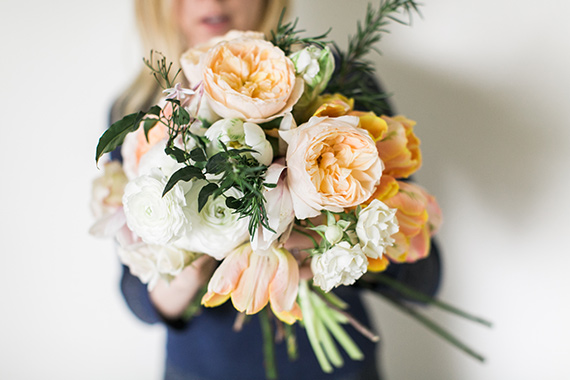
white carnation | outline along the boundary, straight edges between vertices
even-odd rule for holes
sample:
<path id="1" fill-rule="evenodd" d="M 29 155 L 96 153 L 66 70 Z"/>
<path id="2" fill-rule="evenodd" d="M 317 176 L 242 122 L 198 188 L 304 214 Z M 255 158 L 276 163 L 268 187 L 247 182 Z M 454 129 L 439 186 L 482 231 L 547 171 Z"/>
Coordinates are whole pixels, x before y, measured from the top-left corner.
<path id="1" fill-rule="evenodd" d="M 188 199 L 192 199 L 193 201 L 189 208 L 189 216 L 192 228 L 185 236 L 175 242 L 176 246 L 189 251 L 208 254 L 218 260 L 222 259 L 238 246 L 248 240 L 249 236 L 248 229 L 249 218 L 242 218 L 225 204 L 226 197 L 220 196 L 214 199 L 211 195 L 202 210 L 198 213 L 198 208 L 197 201 L 200 190 L 208 182 L 202 181 L 196 181 L 188 195 Z M 243 195 L 234 189 L 227 190 L 225 195 L 239 198 Z"/>
<path id="2" fill-rule="evenodd" d="M 367 271 L 368 261 L 359 245 L 352 246 L 347 242 L 341 242 L 322 254 L 312 258 L 311 267 L 314 276 L 313 280 L 315 285 L 319 286 L 326 292 L 340 285 L 351 285 Z"/>
<path id="3" fill-rule="evenodd" d="M 145 242 L 149 244 L 164 245 L 181 237 L 190 226 L 188 215 L 188 208 L 185 193 L 181 184 L 176 184 L 166 195 L 162 195 L 167 178 L 158 168 L 153 168 L 149 174 L 138 177 L 127 184 L 123 198 L 124 210 L 128 227 L 139 236 Z"/>
<path id="4" fill-rule="evenodd" d="M 364 253 L 369 257 L 374 259 L 381 257 L 387 247 L 392 246 L 394 242 L 392 236 L 399 231 L 398 223 L 395 215 L 397 210 L 389 208 L 382 202 L 378 200 L 373 200 L 369 205 L 360 212 L 358 221 L 356 227 L 356 232 Z"/>

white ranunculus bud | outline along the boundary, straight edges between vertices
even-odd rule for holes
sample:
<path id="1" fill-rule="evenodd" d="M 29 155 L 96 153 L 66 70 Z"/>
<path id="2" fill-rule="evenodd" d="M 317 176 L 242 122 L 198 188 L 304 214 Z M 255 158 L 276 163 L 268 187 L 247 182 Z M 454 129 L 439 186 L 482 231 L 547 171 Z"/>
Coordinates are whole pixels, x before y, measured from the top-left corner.
<path id="1" fill-rule="evenodd" d="M 329 48 L 322 49 L 316 46 L 309 46 L 292 54 L 290 57 L 295 66 L 296 73 L 302 76 L 307 85 L 313 88 L 320 84 L 324 81 L 322 88 L 324 89 L 334 70 L 334 58 Z"/>
<path id="2" fill-rule="evenodd" d="M 367 271 L 368 261 L 358 244 L 352 247 L 348 242 L 341 242 L 322 254 L 312 258 L 311 267 L 314 276 L 313 280 L 314 284 L 318 286 L 326 292 L 340 285 L 351 285 Z"/>
<path id="3" fill-rule="evenodd" d="M 397 210 L 390 208 L 380 201 L 375 199 L 365 208 L 360 212 L 356 228 L 356 232 L 364 253 L 369 257 L 374 259 L 382 256 L 388 246 L 392 246 L 394 242 L 392 236 L 399 231 L 399 226 L 395 215 Z"/>
<path id="4" fill-rule="evenodd" d="M 224 144 L 230 149 L 241 149 L 245 148 L 257 151 L 250 155 L 263 165 L 270 165 L 273 159 L 273 150 L 262 128 L 256 124 L 248 122 L 244 122 L 239 119 L 222 119 L 211 125 L 206 132 L 205 135 L 211 142 L 208 147 L 208 154 L 212 155 L 221 151 L 220 142 Z"/>
<path id="5" fill-rule="evenodd" d="M 322 49 L 315 46 L 310 46 L 292 54 L 290 57 L 295 66 L 296 73 L 304 78 L 305 88 L 302 96 L 296 105 L 303 107 L 311 103 L 326 87 L 334 71 L 334 57 L 329 48 Z"/>
<path id="6" fill-rule="evenodd" d="M 328 242 L 333 245 L 334 245 L 341 241 L 341 240 L 343 236 L 343 230 L 339 225 L 335 224 L 333 225 L 327 226 L 326 230 L 325 231 L 325 237 Z"/>
<path id="7" fill-rule="evenodd" d="M 124 210 L 128 227 L 139 236 L 147 244 L 165 245 L 177 239 L 184 234 L 185 230 L 190 227 L 187 202 L 183 188 L 180 183 L 176 185 L 166 194 L 162 195 L 167 179 L 158 168 L 153 168 L 149 174 L 138 177 L 127 184 L 123 198 Z"/>

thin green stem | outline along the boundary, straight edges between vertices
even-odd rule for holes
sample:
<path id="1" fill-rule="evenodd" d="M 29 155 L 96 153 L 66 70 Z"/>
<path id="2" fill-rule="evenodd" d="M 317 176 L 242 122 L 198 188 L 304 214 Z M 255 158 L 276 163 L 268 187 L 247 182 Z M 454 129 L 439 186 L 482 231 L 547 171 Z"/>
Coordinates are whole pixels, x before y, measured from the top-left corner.
<path id="1" fill-rule="evenodd" d="M 430 319 L 404 303 L 403 302 L 392 297 L 385 296 L 385 299 L 389 301 L 394 306 L 410 316 L 440 337 L 480 362 L 484 362 L 485 358 L 462 342 L 457 338 L 446 330 Z"/>
<path id="2" fill-rule="evenodd" d="M 259 313 L 258 312 L 263 335 L 263 347 L 264 361 L 266 376 L 267 380 L 274 380 L 278 379 L 278 375 L 275 360 L 275 352 L 273 336 L 271 325 L 269 317 L 269 308 L 266 308 Z"/>
<path id="3" fill-rule="evenodd" d="M 311 302 L 309 286 L 307 280 L 301 280 L 299 288 L 299 301 L 303 316 L 303 322 L 311 345 L 321 368 L 326 373 L 331 373 L 333 369 L 322 347 L 317 333 L 315 321 L 317 317 Z"/>
<path id="4" fill-rule="evenodd" d="M 314 246 L 316 250 L 319 246 L 319 245 L 314 237 L 310 234 L 305 231 L 302 230 L 297 228 L 293 228 L 293 232 L 294 231 L 303 235 L 310 239 L 314 245 Z"/>
<path id="5" fill-rule="evenodd" d="M 488 327 L 492 327 L 492 323 L 480 317 L 470 314 L 451 305 L 438 300 L 426 295 L 411 288 L 394 279 L 379 273 L 374 274 L 370 273 L 367 275 L 388 286 L 405 297 L 421 302 L 435 306 L 441 309 L 456 315 Z"/>
<path id="6" fill-rule="evenodd" d="M 364 355 L 357 345 L 341 326 L 340 321 L 341 320 L 347 321 L 343 318 L 338 318 L 338 316 L 333 316 L 333 313 L 337 313 L 337 311 L 329 307 L 317 294 L 313 293 L 313 302 L 320 317 L 325 327 L 330 331 L 352 360 L 363 360 Z M 338 368 L 340 366 L 335 364 Z"/>

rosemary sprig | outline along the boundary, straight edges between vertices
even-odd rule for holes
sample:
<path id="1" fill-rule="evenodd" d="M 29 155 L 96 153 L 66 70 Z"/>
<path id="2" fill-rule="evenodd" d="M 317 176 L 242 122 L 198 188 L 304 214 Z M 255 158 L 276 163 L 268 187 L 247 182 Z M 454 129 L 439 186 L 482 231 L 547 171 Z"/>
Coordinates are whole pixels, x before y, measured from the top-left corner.
<path id="1" fill-rule="evenodd" d="M 283 23 L 283 19 L 285 12 L 285 8 L 280 17 L 276 30 L 271 32 L 271 37 L 270 42 L 285 52 L 286 55 L 290 55 L 292 46 L 296 45 L 300 45 L 304 46 L 309 45 L 316 45 L 323 48 L 330 42 L 324 40 L 328 35 L 331 29 L 331 28 L 322 34 L 314 37 L 301 38 L 298 34 L 305 32 L 305 30 L 296 30 L 298 21 L 297 17 L 294 21 L 284 24 Z"/>
<path id="2" fill-rule="evenodd" d="M 339 92 L 348 97 L 352 98 L 365 109 L 375 111 L 378 115 L 390 109 L 385 101 L 389 95 L 378 91 L 377 86 L 370 82 L 375 70 L 373 64 L 364 58 L 372 51 L 380 52 L 374 45 L 379 42 L 384 33 L 390 33 L 386 28 L 390 21 L 394 21 L 406 25 L 410 24 L 413 11 L 419 14 L 418 5 L 415 0 L 382 0 L 377 10 L 368 4 L 364 25 L 358 22 L 356 35 L 350 37 L 347 51 L 343 52 L 336 43 L 332 43 L 338 55 L 338 69 L 329 83 L 327 91 L 331 93 Z M 396 16 L 397 12 L 406 15 L 409 21 L 404 21 Z"/>

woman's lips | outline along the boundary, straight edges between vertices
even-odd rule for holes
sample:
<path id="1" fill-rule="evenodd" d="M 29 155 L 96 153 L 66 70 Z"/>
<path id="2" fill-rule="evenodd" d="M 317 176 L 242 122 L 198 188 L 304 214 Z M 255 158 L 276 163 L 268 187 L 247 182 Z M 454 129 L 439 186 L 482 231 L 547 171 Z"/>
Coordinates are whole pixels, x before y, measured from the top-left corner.
<path id="1" fill-rule="evenodd" d="M 229 28 L 230 20 L 229 16 L 221 15 L 213 15 L 202 18 L 202 24 L 209 29 L 217 31 L 223 31 Z"/>

